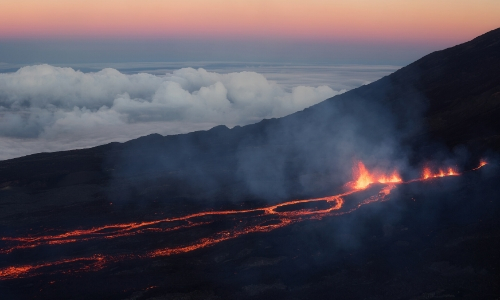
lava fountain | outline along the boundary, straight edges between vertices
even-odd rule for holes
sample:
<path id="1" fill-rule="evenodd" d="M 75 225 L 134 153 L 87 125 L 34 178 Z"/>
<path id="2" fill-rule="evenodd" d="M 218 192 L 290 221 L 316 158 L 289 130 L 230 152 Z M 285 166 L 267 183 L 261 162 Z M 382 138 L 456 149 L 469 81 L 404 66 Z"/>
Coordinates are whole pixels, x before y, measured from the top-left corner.
<path id="1" fill-rule="evenodd" d="M 448 169 L 441 169 L 441 168 L 436 172 L 432 172 L 432 171 L 429 167 L 425 167 L 422 174 L 422 179 L 426 179 L 442 177 L 451 176 L 457 176 L 461 174 L 453 168 L 451 167 L 446 168 Z M 477 168 L 475 169 L 477 169 L 481 167 L 481 166 Z"/>
<path id="2" fill-rule="evenodd" d="M 371 172 L 368 171 L 363 162 L 359 161 L 353 169 L 353 173 L 355 180 L 350 182 L 346 184 L 346 186 L 355 190 L 361 190 L 365 189 L 370 185 L 374 183 L 384 183 L 382 184 L 391 183 L 401 183 L 402 179 L 398 172 L 395 170 L 389 175 L 384 174 L 384 173 L 379 171 Z"/>

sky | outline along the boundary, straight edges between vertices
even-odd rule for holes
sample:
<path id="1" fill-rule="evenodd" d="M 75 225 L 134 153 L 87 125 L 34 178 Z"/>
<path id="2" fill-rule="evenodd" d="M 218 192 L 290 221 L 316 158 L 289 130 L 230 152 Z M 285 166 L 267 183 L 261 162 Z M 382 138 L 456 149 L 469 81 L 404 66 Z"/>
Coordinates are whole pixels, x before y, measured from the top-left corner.
<path id="1" fill-rule="evenodd" d="M 19 38 L 87 37 L 162 38 L 282 38 L 308 40 L 378 40 L 423 41 L 448 39 L 456 41 L 476 35 L 498 25 L 499 2 L 495 0 L 426 0 L 412 1 L 390 0 L 254 0 L 187 0 L 181 1 L 147 0 L 142 1 L 130 0 L 2 0 L 2 9 L 0 15 L 0 36 Z"/>
<path id="2" fill-rule="evenodd" d="M 0 0 L 0 160 L 41 152 L 90 147 L 115 141 L 121 142 L 152 133 L 167 135 L 208 129 L 221 124 L 230 127 L 255 123 L 263 119 L 282 117 L 383 77 L 429 53 L 462 43 L 500 26 L 500 0 L 420 0 L 416 1 L 402 0 L 186 0 L 181 1 L 153 0 Z"/>
<path id="3" fill-rule="evenodd" d="M 462 42 L 500 26 L 498 15 L 500 11 L 500 1 L 494 0 L 348 0 L 188 0 L 178 1 L 156 0 L 43 0 L 1 0 L 0 8 L 0 61 L 6 63 L 46 63 L 142 61 L 205 61 L 209 60 L 230 61 L 289 61 L 312 62 L 391 64 L 405 64 L 428 52 Z"/>

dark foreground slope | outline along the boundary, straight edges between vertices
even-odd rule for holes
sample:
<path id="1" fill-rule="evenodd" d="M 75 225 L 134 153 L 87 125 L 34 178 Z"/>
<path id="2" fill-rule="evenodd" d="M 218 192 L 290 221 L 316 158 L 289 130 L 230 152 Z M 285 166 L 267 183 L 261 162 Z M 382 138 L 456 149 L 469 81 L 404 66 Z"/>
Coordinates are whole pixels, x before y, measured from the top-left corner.
<path id="1" fill-rule="evenodd" d="M 44 268 L 44 274 L 18 279 L 0 280 L 1 299 L 200 299 L 436 299 L 449 298 L 472 299 L 497 299 L 500 293 L 500 268 L 499 261 L 500 234 L 498 190 L 499 172 L 486 167 L 479 172 L 465 174 L 461 177 L 447 178 L 402 187 L 389 201 L 375 204 L 358 209 L 355 213 L 299 223 L 266 233 L 249 234 L 200 250 L 166 257 L 125 260 L 107 265 L 101 270 L 74 272 L 71 268 L 81 267 L 79 263 Z M 193 235 L 206 234 L 228 225 L 228 220 L 220 220 L 200 231 L 186 230 L 179 235 L 166 235 L 159 238 L 154 233 L 65 247 L 47 246 L 32 250 L 17 250 L 12 257 L 0 256 L 0 265 L 22 265 L 35 261 L 49 261 L 76 256 L 112 253 L 132 253 L 187 239 Z M 46 228 L 60 224 L 57 219 L 45 223 Z M 93 217 L 96 213 L 85 211 L 88 217 Z M 145 216 L 136 216 L 136 221 L 143 221 Z M 44 232 L 33 228 L 38 233 Z"/>
<path id="2" fill-rule="evenodd" d="M 500 28 L 464 44 L 431 54 L 381 80 L 332 98 L 305 110 L 280 119 L 265 120 L 257 124 L 229 129 L 221 125 L 208 131 L 175 136 L 150 135 L 122 144 L 114 143 L 89 149 L 39 154 L 0 162 L 0 236 L 21 236 L 53 230 L 60 231 L 130 221 L 137 222 L 213 209 L 253 207 L 294 198 L 316 197 L 336 193 L 341 185 L 351 179 L 352 158 L 362 159 L 368 166 L 398 168 L 410 178 L 413 169 L 427 160 L 441 161 L 450 160 L 464 169 L 470 169 L 483 154 L 493 158 L 500 149 Z M 493 159 L 487 168 L 456 178 L 411 185 L 400 190 L 389 201 L 337 218 L 305 222 L 271 232 L 252 234 L 205 249 L 171 257 L 121 262 L 96 272 L 72 274 L 56 273 L 27 278 L 0 281 L 0 298 L 135 299 L 255 299 L 262 298 L 315 299 L 422 299 L 454 297 L 495 299 L 499 294 L 498 246 L 500 233 L 498 173 Z M 145 237 L 96 243 L 70 249 L 49 247 L 33 250 L 18 250 L 8 255 L 0 254 L 0 268 L 30 261 L 43 261 L 106 252 L 143 250 L 155 244 L 170 242 Z M 205 228 L 201 234 L 217 228 Z"/>

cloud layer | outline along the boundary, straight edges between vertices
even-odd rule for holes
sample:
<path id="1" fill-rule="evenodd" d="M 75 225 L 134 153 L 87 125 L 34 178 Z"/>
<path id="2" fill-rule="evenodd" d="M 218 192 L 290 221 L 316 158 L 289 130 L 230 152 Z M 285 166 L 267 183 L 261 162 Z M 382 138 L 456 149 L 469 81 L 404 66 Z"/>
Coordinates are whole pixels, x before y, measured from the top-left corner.
<path id="1" fill-rule="evenodd" d="M 237 72 L 225 74 L 209 72 L 203 69 L 184 68 L 162 76 L 143 73 L 128 75 L 110 68 L 93 73 L 85 73 L 69 68 L 63 68 L 46 65 L 37 65 L 20 68 L 16 73 L 0 74 L 0 145 L 5 150 L 0 155 L 0 160 L 31 153 L 93 146 L 112 141 L 122 141 L 155 132 L 162 134 L 174 134 L 209 128 L 213 126 L 223 124 L 228 126 L 243 125 L 256 122 L 265 118 L 281 117 L 313 105 L 339 93 L 326 86 L 313 87 L 297 86 L 289 90 L 256 72 Z"/>

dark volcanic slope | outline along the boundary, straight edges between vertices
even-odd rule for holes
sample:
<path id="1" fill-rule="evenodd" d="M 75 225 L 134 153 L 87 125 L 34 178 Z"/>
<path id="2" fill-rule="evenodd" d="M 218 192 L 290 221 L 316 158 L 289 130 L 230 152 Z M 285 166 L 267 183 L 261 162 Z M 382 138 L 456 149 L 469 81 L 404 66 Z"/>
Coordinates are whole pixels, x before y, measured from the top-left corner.
<path id="1" fill-rule="evenodd" d="M 488 148 L 500 150 L 500 124 L 498 120 L 500 113 L 500 71 L 498 67 L 500 63 L 500 29 L 496 29 L 469 42 L 446 50 L 433 53 L 389 76 L 395 82 L 415 81 L 415 88 L 428 98 L 428 107 L 425 114 L 427 126 L 432 136 L 445 142 L 450 146 L 465 144 L 482 149 Z"/>
<path id="2" fill-rule="evenodd" d="M 449 157 L 454 148 L 464 146 L 454 161 L 466 170 L 476 165 L 478 156 L 500 150 L 500 28 L 466 43 L 431 54 L 381 80 L 335 97 L 284 118 L 267 120 L 252 125 L 230 129 L 220 126 L 207 131 L 174 136 L 151 135 L 121 144 L 114 143 L 89 149 L 37 154 L 0 162 L 0 237 L 57 232 L 128 221 L 138 222 L 214 209 L 260 207 L 269 202 L 336 194 L 340 186 L 351 179 L 352 158 L 359 158 L 369 166 L 390 168 L 408 165 L 418 166 L 426 159 L 441 161 Z M 171 257 L 120 261 L 97 272 L 72 274 L 54 273 L 27 278 L 0 281 L 0 299 L 90 299 L 256 299 L 260 298 L 291 299 L 422 299 L 454 297 L 495 299 L 499 294 L 500 271 L 498 263 L 499 230 L 498 173 L 495 163 L 477 172 L 468 172 L 459 177 L 406 185 L 391 195 L 392 199 L 337 218 L 303 222 L 268 233 L 251 234 L 205 249 Z M 176 241 L 145 236 L 57 248 L 49 246 L 0 254 L 0 268 L 23 262 L 55 260 L 76 255 L 131 252 Z M 226 222 L 220 219 L 200 230 L 192 230 L 176 239 L 201 236 L 240 221 L 234 217 Z"/>
<path id="3" fill-rule="evenodd" d="M 467 145 L 474 155 L 482 155 L 485 150 L 500 150 L 500 29 L 496 29 L 466 43 L 441 51 L 434 52 L 392 74 L 378 81 L 327 100 L 315 106 L 281 119 L 265 120 L 256 124 L 231 129 L 221 126 L 208 131 L 175 136 L 152 135 L 121 144 L 115 143 L 90 149 L 40 154 L 0 162 L 0 186 L 20 186 L 35 190 L 79 184 L 100 182 L 113 176 L 117 181 L 136 176 L 141 178 L 165 176 L 172 180 L 188 181 L 190 189 L 205 193 L 230 185 L 236 185 L 231 195 L 240 190 L 242 195 L 252 191 L 245 182 L 253 181 L 252 174 L 258 174 L 263 182 L 276 180 L 276 174 L 266 169 L 250 169 L 256 162 L 272 164 L 291 169 L 286 173 L 293 174 L 297 170 L 308 174 L 346 170 L 317 168 L 304 171 L 304 165 L 336 163 L 329 158 L 339 151 L 335 142 L 351 135 L 356 136 L 358 141 L 353 147 L 361 148 L 367 145 L 380 145 L 389 138 L 395 138 L 399 146 L 405 149 L 410 157 L 420 156 L 428 158 L 428 153 L 422 152 L 429 143 L 441 142 L 452 148 L 458 145 Z M 303 189 L 293 190 L 287 186 L 282 195 L 308 193 Z M 264 190 L 270 187 L 265 183 L 253 182 L 256 188 L 261 184 Z M 280 178 L 280 180 L 294 182 L 297 178 Z M 353 120 L 359 123 L 355 126 L 350 126 Z M 346 178 L 339 178 L 338 182 L 344 182 Z M 348 132 L 341 132 L 348 127 Z M 212 177 L 212 182 L 205 182 Z"/>

